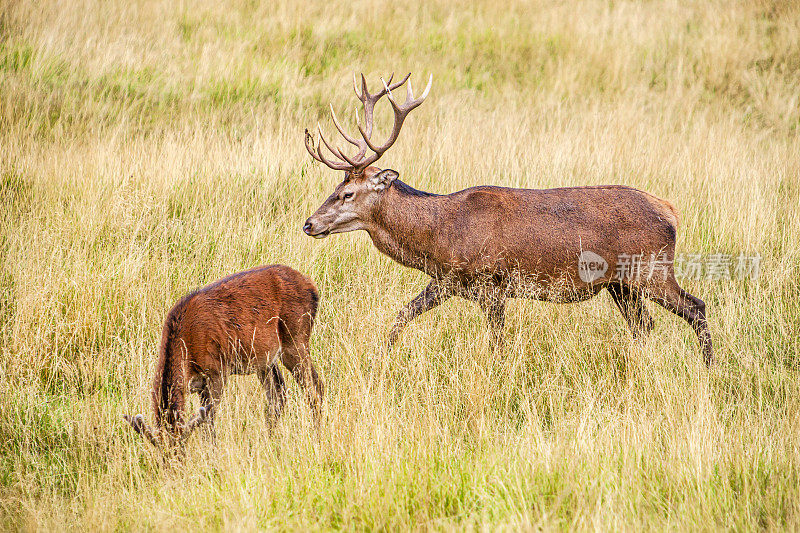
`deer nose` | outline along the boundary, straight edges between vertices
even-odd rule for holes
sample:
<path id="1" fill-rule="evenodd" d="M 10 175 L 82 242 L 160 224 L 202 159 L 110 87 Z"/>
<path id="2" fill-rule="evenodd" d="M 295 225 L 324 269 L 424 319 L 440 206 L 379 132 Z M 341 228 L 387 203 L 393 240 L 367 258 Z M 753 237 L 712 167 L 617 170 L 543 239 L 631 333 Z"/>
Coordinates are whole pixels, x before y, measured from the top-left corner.
<path id="1" fill-rule="evenodd" d="M 307 235 L 311 235 L 312 233 L 312 227 L 313 229 L 312 223 L 308 220 L 307 220 L 302 229 Z"/>

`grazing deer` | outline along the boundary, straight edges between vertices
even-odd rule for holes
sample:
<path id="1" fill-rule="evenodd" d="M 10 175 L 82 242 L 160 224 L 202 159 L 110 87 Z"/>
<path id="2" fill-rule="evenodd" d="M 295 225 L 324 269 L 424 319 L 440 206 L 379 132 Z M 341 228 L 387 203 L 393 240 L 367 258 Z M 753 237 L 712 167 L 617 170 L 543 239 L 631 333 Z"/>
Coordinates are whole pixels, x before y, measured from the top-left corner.
<path id="1" fill-rule="evenodd" d="M 309 341 L 320 297 L 314 284 L 308 277 L 291 268 L 279 264 L 259 267 L 223 278 L 180 299 L 168 314 L 163 328 L 159 358 L 152 389 L 155 429 L 146 424 L 142 415 L 124 416 L 134 429 L 156 446 L 182 443 L 197 426 L 206 423 L 213 429 L 213 419 L 222 396 L 224 385 L 229 375 L 256 373 L 267 394 L 269 420 L 274 423 L 280 415 L 285 401 L 285 382 L 277 364 L 279 359 L 305 390 L 314 415 L 318 419 L 323 393 L 323 384 L 309 355 Z M 199 393 L 201 406 L 198 413 L 187 422 L 185 412 L 186 393 Z"/>
<path id="2" fill-rule="evenodd" d="M 478 303 L 488 316 L 494 346 L 502 346 L 506 298 L 523 297 L 555 302 L 575 302 L 589 299 L 606 287 L 635 336 L 647 334 L 654 326 L 643 300 L 650 299 L 686 320 L 697 334 L 707 365 L 712 363 L 712 344 L 707 324 L 704 302 L 681 289 L 672 269 L 678 219 L 677 211 L 669 202 L 633 188 L 619 185 L 562 188 L 538 190 L 480 186 L 445 195 L 418 191 L 399 180 L 397 171 L 371 166 L 393 145 L 408 114 L 422 103 L 430 91 L 432 77 L 421 97 L 415 99 L 409 75 L 398 83 L 384 82 L 383 89 L 371 95 L 362 74 L 360 93 L 354 76 L 354 90 L 364 109 L 364 127 L 358 122 L 360 137 L 348 135 L 330 108 L 334 125 L 347 142 L 355 146 L 358 152 L 350 157 L 327 141 L 319 128 L 320 142 L 316 143 L 306 129 L 305 146 L 313 158 L 333 169 L 344 171 L 344 179 L 304 225 L 305 233 L 316 238 L 361 229 L 367 231 L 378 250 L 403 265 L 423 271 L 432 278 L 428 286 L 399 313 L 389 338 L 389 348 L 409 321 L 456 295 Z M 379 145 L 372 138 L 374 105 L 386 94 L 394 112 L 394 125 L 387 141 Z M 658 259 L 655 266 L 625 273 L 625 258 Z M 398 103 L 391 92 L 408 81 L 406 103 Z M 332 157 L 323 152 L 323 143 Z"/>

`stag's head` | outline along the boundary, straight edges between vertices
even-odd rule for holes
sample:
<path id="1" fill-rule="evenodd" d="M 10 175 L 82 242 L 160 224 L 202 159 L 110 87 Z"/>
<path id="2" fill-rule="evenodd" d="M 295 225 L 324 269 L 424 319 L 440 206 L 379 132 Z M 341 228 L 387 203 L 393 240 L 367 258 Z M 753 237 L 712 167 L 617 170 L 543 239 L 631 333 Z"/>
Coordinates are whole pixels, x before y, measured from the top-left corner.
<path id="1" fill-rule="evenodd" d="M 332 169 L 346 172 L 344 179 L 327 199 L 306 222 L 303 228 L 305 233 L 316 238 L 322 238 L 332 233 L 339 233 L 363 229 L 378 199 L 397 177 L 398 173 L 390 169 L 385 170 L 372 166 L 396 141 L 407 115 L 424 101 L 430 90 L 432 83 L 432 75 L 425 90 L 419 98 L 415 98 L 409 74 L 399 82 L 392 84 L 393 75 L 388 82 L 383 81 L 383 89 L 374 94 L 370 94 L 362 73 L 360 92 L 354 75 L 353 83 L 356 96 L 362 102 L 364 110 L 364 127 L 360 122 L 356 111 L 356 119 L 360 137 L 351 136 L 341 126 L 331 105 L 331 113 L 334 125 L 343 138 L 357 149 L 356 155 L 349 156 L 325 139 L 318 124 L 319 138 L 316 144 L 307 129 L 305 135 L 306 148 L 312 157 Z M 388 140 L 379 146 L 372 141 L 374 109 L 376 103 L 386 94 L 394 112 L 394 124 Z M 407 83 L 407 100 L 401 104 L 396 103 L 392 91 Z M 322 145 L 332 156 L 326 156 Z"/>

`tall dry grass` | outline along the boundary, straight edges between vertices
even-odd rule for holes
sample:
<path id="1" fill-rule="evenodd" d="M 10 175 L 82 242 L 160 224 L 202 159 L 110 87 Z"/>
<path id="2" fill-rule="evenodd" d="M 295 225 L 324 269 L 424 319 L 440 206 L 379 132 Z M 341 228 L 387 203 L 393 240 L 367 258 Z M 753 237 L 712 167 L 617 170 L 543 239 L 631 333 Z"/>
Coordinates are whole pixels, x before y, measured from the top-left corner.
<path id="1" fill-rule="evenodd" d="M 800 524 L 800 407 L 798 365 L 800 225 L 800 9 L 792 2 L 605 2 L 340 2 L 2 1 L 0 7 L 0 522 L 5 529 L 448 529 L 452 528 L 709 529 L 797 528 Z M 584 304 L 558 306 L 518 300 L 508 309 L 507 350 L 492 357 L 484 320 L 474 305 L 456 299 L 411 324 L 393 355 L 379 351 L 396 311 L 425 285 L 424 277 L 381 256 L 363 233 L 312 241 L 298 229 L 340 177 L 310 161 L 302 145 L 302 130 L 325 118 L 328 100 L 343 114 L 355 102 L 348 87 L 354 69 L 374 80 L 391 71 L 434 75 L 434 89 L 382 163 L 417 188 L 446 193 L 479 183 L 527 187 L 624 183 L 673 201 L 681 211 L 678 252 L 761 254 L 760 279 L 684 282 L 708 306 L 718 365 L 704 368 L 694 335 L 684 322 L 653 307 L 658 327 L 645 342 L 634 343 L 606 294 Z M 222 402 L 216 447 L 195 438 L 184 464 L 161 469 L 158 455 L 121 423 L 121 413 L 146 410 L 163 316 L 176 299 L 196 286 L 255 264 L 278 262 L 294 266 L 316 279 L 323 297 L 312 353 L 327 383 L 326 422 L 317 438 L 296 386 L 277 434 L 267 435 L 261 391 L 254 378 L 233 379 Z M 386 132 L 388 106 L 378 112 Z"/>

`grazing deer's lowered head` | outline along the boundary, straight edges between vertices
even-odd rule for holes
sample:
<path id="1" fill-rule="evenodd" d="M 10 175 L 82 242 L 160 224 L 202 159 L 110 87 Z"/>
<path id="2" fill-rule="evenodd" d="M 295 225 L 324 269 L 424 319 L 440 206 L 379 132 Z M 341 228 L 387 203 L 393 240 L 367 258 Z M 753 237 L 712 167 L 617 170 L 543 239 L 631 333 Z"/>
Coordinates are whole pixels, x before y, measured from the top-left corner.
<path id="1" fill-rule="evenodd" d="M 196 414 L 188 424 L 173 427 L 174 431 L 168 432 L 159 428 L 153 428 L 146 423 L 142 414 L 130 415 L 125 414 L 123 417 L 132 426 L 135 431 L 143 436 L 156 447 L 161 449 L 169 447 L 176 444 L 182 444 L 191 434 L 195 428 L 208 421 L 208 411 L 205 407 L 201 407 L 197 415 Z"/>
<path id="2" fill-rule="evenodd" d="M 353 81 L 356 95 L 364 106 L 365 126 L 358 125 L 360 137 L 351 136 L 343 129 L 331 107 L 333 123 L 344 139 L 358 149 L 351 157 L 325 139 L 320 128 L 317 146 L 306 129 L 305 145 L 312 158 L 346 175 L 344 179 L 302 227 L 313 238 L 362 229 L 367 231 L 378 250 L 400 263 L 423 271 L 432 277 L 428 286 L 399 313 L 389 337 L 390 347 L 407 323 L 455 295 L 478 303 L 487 315 L 493 335 L 492 345 L 502 346 L 505 302 L 509 297 L 523 297 L 562 303 L 586 300 L 606 288 L 636 337 L 648 333 L 654 324 L 643 302 L 648 298 L 686 320 L 696 332 L 707 364 L 712 362 L 712 345 L 703 301 L 684 291 L 675 280 L 673 262 L 678 219 L 676 210 L 669 202 L 630 187 L 615 185 L 545 189 L 525 189 L 479 186 L 444 195 L 421 192 L 403 183 L 394 170 L 371 166 L 395 143 L 406 116 L 423 102 L 430 90 L 432 78 L 421 97 L 415 99 L 409 76 L 392 85 L 391 79 L 375 94 L 369 93 L 362 74 L 360 92 Z M 372 141 L 374 104 L 386 95 L 394 111 L 394 124 L 388 140 L 379 146 Z M 650 259 L 650 264 L 624 275 L 624 258 Z M 391 92 L 407 82 L 407 99 L 399 105 Z"/>

